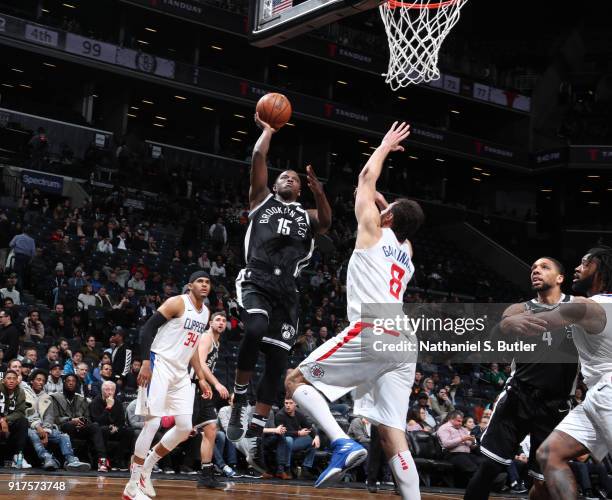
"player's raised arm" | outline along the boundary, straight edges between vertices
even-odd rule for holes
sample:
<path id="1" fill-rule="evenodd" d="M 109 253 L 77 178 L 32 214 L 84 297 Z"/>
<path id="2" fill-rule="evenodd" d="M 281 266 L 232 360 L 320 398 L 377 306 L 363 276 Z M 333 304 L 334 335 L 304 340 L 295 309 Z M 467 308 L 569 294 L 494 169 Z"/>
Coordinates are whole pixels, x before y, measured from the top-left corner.
<path id="1" fill-rule="evenodd" d="M 326 233 L 330 228 L 332 220 L 332 211 L 324 191 L 322 183 L 318 179 L 311 165 L 306 167 L 308 185 L 312 192 L 315 200 L 316 209 L 309 209 L 308 212 L 314 232 L 320 234 Z"/>
<path id="2" fill-rule="evenodd" d="M 572 302 L 560 304 L 559 307 L 551 311 L 539 312 L 534 316 L 545 321 L 549 330 L 564 327 L 573 324 L 577 325 L 583 328 L 586 333 L 596 335 L 600 333 L 605 329 L 607 322 L 606 312 L 600 304 L 590 299 L 582 297 L 575 297 Z"/>
<path id="3" fill-rule="evenodd" d="M 400 143 L 410 135 L 410 126 L 404 122 L 399 125 L 395 122 L 389 130 L 362 170 L 359 176 L 355 202 L 355 212 L 358 224 L 357 247 L 367 247 L 380 237 L 380 213 L 376 203 L 381 201 L 381 196 L 376 189 L 376 183 L 381 174 L 384 162 L 389 153 L 396 151 L 405 151 Z"/>
<path id="4" fill-rule="evenodd" d="M 272 135 L 277 131 L 268 124 L 260 119 L 258 113 L 255 113 L 255 123 L 263 130 L 253 149 L 250 177 L 249 204 L 251 209 L 258 205 L 270 192 L 268 185 L 268 176 L 267 157 Z"/>
<path id="5" fill-rule="evenodd" d="M 154 336 L 160 327 L 164 325 L 169 320 L 175 317 L 180 317 L 184 311 L 184 303 L 180 296 L 176 296 L 166 300 L 141 328 L 141 341 L 140 339 L 141 349 L 142 363 L 137 380 L 139 386 L 147 386 L 150 381 L 152 374 L 150 363 L 150 351 Z"/>

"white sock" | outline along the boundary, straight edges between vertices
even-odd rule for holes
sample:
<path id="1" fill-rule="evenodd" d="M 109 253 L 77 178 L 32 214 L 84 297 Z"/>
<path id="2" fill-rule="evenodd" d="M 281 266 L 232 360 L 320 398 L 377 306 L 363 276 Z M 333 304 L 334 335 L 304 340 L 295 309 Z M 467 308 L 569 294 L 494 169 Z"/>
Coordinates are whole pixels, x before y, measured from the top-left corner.
<path id="1" fill-rule="evenodd" d="M 410 452 L 407 450 L 394 455 L 389 461 L 389 465 L 398 485 L 402 500 L 421 500 L 419 488 L 419 478 L 415 464 Z"/>
<path id="2" fill-rule="evenodd" d="M 143 465 L 135 462 L 134 461 L 131 465 L 130 483 L 131 482 L 137 483 L 139 480 L 143 469 Z"/>
<path id="3" fill-rule="evenodd" d="M 143 466 L 142 472 L 146 474 L 150 474 L 152 470 L 155 465 L 162 457 L 157 454 L 153 448 L 147 457 Z"/>
<path id="4" fill-rule="evenodd" d="M 348 438 L 347 434 L 344 432 L 334 418 L 325 399 L 314 387 L 305 384 L 299 386 L 294 392 L 293 399 L 301 409 L 308 413 L 316 422 L 326 434 L 330 440 L 332 442 L 340 438 Z"/>

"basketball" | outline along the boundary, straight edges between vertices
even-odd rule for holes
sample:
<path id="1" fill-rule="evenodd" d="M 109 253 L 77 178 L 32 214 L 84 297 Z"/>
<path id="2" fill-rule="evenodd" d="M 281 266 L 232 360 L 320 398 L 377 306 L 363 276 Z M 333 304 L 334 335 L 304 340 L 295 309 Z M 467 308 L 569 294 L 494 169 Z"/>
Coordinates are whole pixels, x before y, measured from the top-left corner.
<path id="1" fill-rule="evenodd" d="M 287 97 L 279 93 L 268 93 L 261 98 L 257 103 L 256 110 L 261 120 L 267 123 L 273 128 L 277 130 L 284 126 L 290 119 L 292 114 L 292 107 L 290 102 Z"/>

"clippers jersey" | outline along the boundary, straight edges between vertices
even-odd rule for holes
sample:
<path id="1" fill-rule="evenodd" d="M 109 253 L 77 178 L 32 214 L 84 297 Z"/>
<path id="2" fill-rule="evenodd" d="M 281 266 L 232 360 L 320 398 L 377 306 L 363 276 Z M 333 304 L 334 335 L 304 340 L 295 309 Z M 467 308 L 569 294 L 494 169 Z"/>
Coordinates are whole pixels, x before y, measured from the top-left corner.
<path id="1" fill-rule="evenodd" d="M 602 332 L 598 334 L 589 334 L 580 328 L 576 328 L 574 336 L 574 341 L 580 358 L 581 368 L 585 383 L 589 389 L 598 382 L 605 373 L 612 372 L 612 315 L 609 314 L 612 309 L 612 294 L 598 294 L 589 298 L 592 300 L 601 304 L 605 309 L 607 320 L 606 326 Z"/>
<path id="2" fill-rule="evenodd" d="M 271 192 L 262 202 L 249 213 L 249 224 L 245 239 L 244 248 L 246 265 L 266 269 L 283 271 L 297 278 L 301 270 L 308 264 L 314 248 L 313 232 L 311 228 L 308 213 L 298 202 L 285 203 L 277 200 Z"/>
<path id="3" fill-rule="evenodd" d="M 526 363 L 512 363 L 512 377 L 552 395 L 557 395 L 561 397 L 567 397 L 573 393 L 578 373 L 578 354 L 574 345 L 573 335 L 577 329 L 570 325 L 562 329 L 544 333 L 541 340 L 544 344 L 541 352 L 542 362 Z M 530 310 L 536 313 L 554 309 L 560 304 L 572 302 L 573 296 L 562 294 L 559 303 L 551 305 L 539 303 L 535 298 L 524 304 L 526 310 Z M 557 353 L 569 361 L 575 357 L 575 362 L 552 363 L 545 361 Z"/>
<path id="4" fill-rule="evenodd" d="M 198 311 L 191 301 L 188 294 L 180 296 L 184 302 L 184 314 L 177 318 L 173 318 L 160 327 L 152 343 L 151 352 L 162 358 L 176 370 L 187 373 L 188 366 L 197 346 L 199 338 L 206 330 L 210 314 L 206 305 L 202 305 L 202 310 Z"/>
<path id="5" fill-rule="evenodd" d="M 383 228 L 381 237 L 376 244 L 367 249 L 354 249 L 348 265 L 347 276 L 347 313 L 348 319 L 351 324 L 361 321 L 361 305 L 377 303 L 382 304 L 403 303 L 403 296 L 409 281 L 413 275 L 415 269 L 410 256 L 410 246 L 405 242 L 400 244 L 391 228 Z"/>

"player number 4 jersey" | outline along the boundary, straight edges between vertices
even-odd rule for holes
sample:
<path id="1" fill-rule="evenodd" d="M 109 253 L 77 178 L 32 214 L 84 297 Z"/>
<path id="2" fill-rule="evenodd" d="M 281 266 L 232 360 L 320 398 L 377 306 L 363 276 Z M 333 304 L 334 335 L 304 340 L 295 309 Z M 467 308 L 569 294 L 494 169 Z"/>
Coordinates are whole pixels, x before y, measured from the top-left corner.
<path id="1" fill-rule="evenodd" d="M 151 347 L 151 351 L 179 370 L 187 372 L 187 368 L 197 346 L 200 336 L 205 332 L 209 319 L 209 309 L 203 304 L 201 311 L 195 307 L 188 294 L 181 295 L 184 302 L 184 314 L 177 318 L 173 318 L 167 322 L 159 329 Z"/>
<path id="2" fill-rule="evenodd" d="M 362 304 L 382 304 L 403 303 L 403 296 L 408 283 L 412 277 L 415 269 L 411 259 L 409 245 L 398 241 L 392 229 L 383 227 L 381 237 L 375 245 L 367 249 L 355 249 L 350 259 L 347 272 L 347 315 L 351 324 L 361 321 L 361 314 Z"/>

